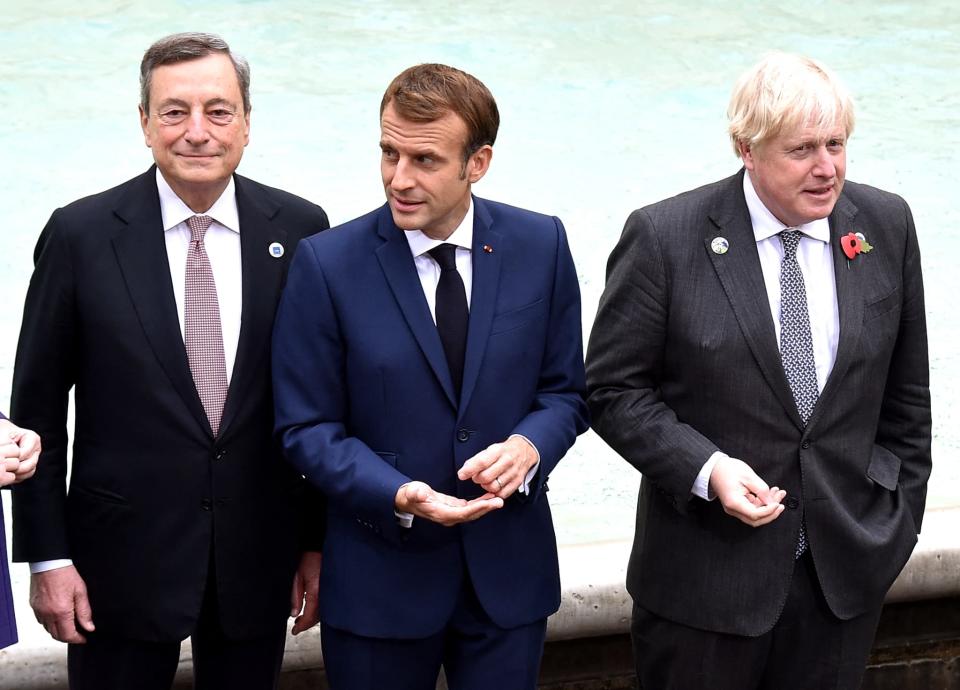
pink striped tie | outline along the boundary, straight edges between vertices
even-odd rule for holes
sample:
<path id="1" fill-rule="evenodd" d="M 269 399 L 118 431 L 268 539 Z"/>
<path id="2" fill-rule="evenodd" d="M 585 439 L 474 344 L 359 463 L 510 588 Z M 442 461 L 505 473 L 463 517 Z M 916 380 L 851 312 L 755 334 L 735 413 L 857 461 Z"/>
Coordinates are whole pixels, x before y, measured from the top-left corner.
<path id="1" fill-rule="evenodd" d="M 208 216 L 195 215 L 187 220 L 191 235 L 186 264 L 185 297 L 185 343 L 189 365 L 196 387 L 214 436 L 218 433 L 228 388 L 223 341 L 217 293 L 214 277 L 204 243 L 204 235 L 214 219 Z"/>

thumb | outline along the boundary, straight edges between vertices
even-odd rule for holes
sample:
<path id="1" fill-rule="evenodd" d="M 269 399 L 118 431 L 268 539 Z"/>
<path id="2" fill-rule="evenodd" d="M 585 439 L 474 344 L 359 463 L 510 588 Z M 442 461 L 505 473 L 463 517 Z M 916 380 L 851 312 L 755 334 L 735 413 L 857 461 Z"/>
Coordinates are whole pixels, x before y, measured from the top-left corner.
<path id="1" fill-rule="evenodd" d="M 292 589 L 290 602 L 291 607 L 289 616 L 297 616 L 301 609 L 304 593 L 303 581 L 298 572 L 294 577 L 294 581 Z"/>
<path id="2" fill-rule="evenodd" d="M 75 616 L 81 627 L 88 632 L 93 632 L 95 628 L 92 618 L 92 612 L 88 597 L 85 588 L 81 587 L 75 590 L 74 600 L 75 606 Z"/>
<path id="3" fill-rule="evenodd" d="M 742 478 L 741 483 L 751 492 L 764 500 L 769 494 L 769 485 L 751 470 L 748 470 Z"/>

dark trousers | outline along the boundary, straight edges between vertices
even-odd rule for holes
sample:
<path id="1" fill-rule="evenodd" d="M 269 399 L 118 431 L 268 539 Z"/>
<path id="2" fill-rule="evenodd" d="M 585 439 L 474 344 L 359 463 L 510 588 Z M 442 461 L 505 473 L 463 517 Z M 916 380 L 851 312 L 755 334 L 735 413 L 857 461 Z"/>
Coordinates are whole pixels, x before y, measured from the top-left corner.
<path id="1" fill-rule="evenodd" d="M 265 637 L 245 640 L 232 640 L 227 638 L 220 627 L 215 588 L 212 575 L 207 584 L 200 616 L 191 638 L 193 657 L 194 689 L 199 690 L 277 690 L 286 636 L 286 622 L 278 624 L 276 632 Z M 70 644 L 68 649 L 69 690 L 171 690 L 180 657 L 181 642 L 146 642 L 95 632 L 86 635 L 88 641 L 82 645 Z"/>
<path id="2" fill-rule="evenodd" d="M 880 616 L 880 608 L 847 621 L 836 618 L 829 609 L 822 593 L 809 552 L 797 561 L 784 611 L 771 631 L 757 637 L 745 637 L 699 630 L 666 620 L 635 604 L 631 629 L 634 658 L 640 687 L 644 690 L 804 690 L 857 690 L 860 685 Z"/>
<path id="3" fill-rule="evenodd" d="M 465 584 L 452 618 L 441 632 L 424 639 L 379 639 L 360 636 L 323 624 L 322 629 L 322 647 L 327 677 L 331 690 L 434 690 L 442 665 L 450 690 L 535 690 L 545 638 L 546 619 L 510 630 L 497 627 L 484 612 L 469 581 L 466 577 Z"/>

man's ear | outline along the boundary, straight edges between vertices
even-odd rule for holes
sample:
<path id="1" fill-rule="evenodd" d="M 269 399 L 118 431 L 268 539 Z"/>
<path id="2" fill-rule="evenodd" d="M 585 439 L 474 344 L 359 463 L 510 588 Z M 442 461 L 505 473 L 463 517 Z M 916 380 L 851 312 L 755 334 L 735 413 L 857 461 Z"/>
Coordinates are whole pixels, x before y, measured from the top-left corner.
<path id="1" fill-rule="evenodd" d="M 150 134 L 148 128 L 148 116 L 144 109 L 142 103 L 138 107 L 141 127 L 144 137 L 145 145 L 150 148 L 151 146 Z"/>
<path id="2" fill-rule="evenodd" d="M 478 182 L 485 175 L 489 168 L 492 158 L 493 150 L 490 145 L 484 145 L 472 154 L 468 159 L 466 166 L 466 177 L 471 184 Z"/>
<path id="3" fill-rule="evenodd" d="M 755 167 L 754 156 L 754 146 L 747 142 L 739 139 L 738 144 L 738 149 L 745 168 L 752 171 Z"/>

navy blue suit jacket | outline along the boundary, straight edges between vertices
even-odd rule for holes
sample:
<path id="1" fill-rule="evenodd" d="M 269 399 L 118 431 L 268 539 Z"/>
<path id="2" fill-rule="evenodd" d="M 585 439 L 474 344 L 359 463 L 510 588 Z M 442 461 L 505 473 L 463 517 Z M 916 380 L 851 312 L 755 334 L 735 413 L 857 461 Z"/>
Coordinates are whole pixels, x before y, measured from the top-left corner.
<path id="1" fill-rule="evenodd" d="M 2 500 L 0 500 L 0 648 L 8 646 L 17 642 L 16 628 L 8 567 L 2 506 Z M 0 420 L 7 418 L 0 412 Z"/>
<path id="2" fill-rule="evenodd" d="M 301 241 L 292 264 L 275 325 L 273 356 L 277 425 L 289 461 L 328 496 L 328 520 L 321 588 L 321 618 L 329 625 L 363 636 L 418 639 L 439 631 L 450 617 L 465 577 L 469 576 L 483 609 L 498 626 L 509 628 L 543 619 L 558 608 L 560 595 L 556 545 L 546 493 L 546 478 L 587 425 L 579 289 L 563 226 L 558 219 L 475 198 L 472 293 L 462 395 L 457 401 L 443 350 L 404 233 L 394 225 L 388 205 L 337 228 Z M 456 471 L 469 457 L 516 432 L 533 441 L 542 459 L 528 496 L 513 494 L 503 507 L 471 523 L 449 528 L 417 518 L 409 530 L 399 527 L 393 506 L 400 485 L 417 479 L 444 493 L 470 499 L 484 493 L 476 483 L 458 481 Z"/>

